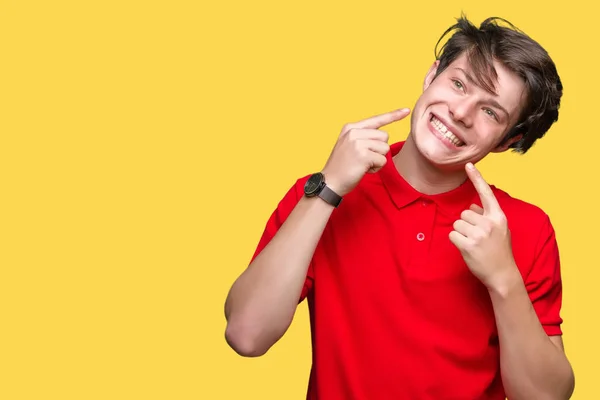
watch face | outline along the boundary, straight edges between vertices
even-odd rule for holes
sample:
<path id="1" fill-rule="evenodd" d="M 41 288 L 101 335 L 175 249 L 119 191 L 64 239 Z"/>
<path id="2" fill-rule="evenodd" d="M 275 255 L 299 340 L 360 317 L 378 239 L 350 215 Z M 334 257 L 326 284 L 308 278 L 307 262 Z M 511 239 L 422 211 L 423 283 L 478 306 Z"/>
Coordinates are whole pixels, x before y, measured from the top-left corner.
<path id="1" fill-rule="evenodd" d="M 323 177 L 321 173 L 316 173 L 311 176 L 307 181 L 304 188 L 306 196 L 314 195 L 321 186 L 321 184 L 323 181 Z"/>

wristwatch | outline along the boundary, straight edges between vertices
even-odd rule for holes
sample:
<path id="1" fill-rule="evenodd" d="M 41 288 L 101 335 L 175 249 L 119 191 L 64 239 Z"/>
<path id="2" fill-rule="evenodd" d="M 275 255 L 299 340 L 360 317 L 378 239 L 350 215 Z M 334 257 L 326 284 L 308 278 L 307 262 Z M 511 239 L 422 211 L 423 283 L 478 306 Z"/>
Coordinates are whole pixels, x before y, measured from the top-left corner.
<path id="1" fill-rule="evenodd" d="M 304 192 L 307 197 L 313 197 L 318 196 L 329 204 L 335 206 L 333 207 L 338 207 L 342 200 L 342 197 L 329 188 L 326 184 L 324 175 L 320 172 L 311 175 L 307 181 L 304 187 Z"/>

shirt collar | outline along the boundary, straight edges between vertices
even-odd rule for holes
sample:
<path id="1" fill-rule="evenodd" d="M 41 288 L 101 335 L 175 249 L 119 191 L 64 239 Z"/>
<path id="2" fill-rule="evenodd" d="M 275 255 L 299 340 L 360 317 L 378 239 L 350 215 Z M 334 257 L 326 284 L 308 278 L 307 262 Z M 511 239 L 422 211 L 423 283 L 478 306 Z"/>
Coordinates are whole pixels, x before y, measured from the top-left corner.
<path id="1" fill-rule="evenodd" d="M 384 185 L 396 207 L 400 209 L 409 205 L 416 201 L 421 200 L 434 202 L 439 208 L 454 215 L 458 214 L 469 207 L 473 203 L 481 205 L 481 203 L 477 192 L 471 181 L 467 179 L 458 187 L 447 192 L 434 195 L 429 195 L 421 193 L 411 186 L 400 174 L 396 168 L 392 159 L 400 150 L 405 142 L 398 142 L 390 146 L 390 151 L 386 154 L 387 162 L 380 171 L 380 175 Z"/>

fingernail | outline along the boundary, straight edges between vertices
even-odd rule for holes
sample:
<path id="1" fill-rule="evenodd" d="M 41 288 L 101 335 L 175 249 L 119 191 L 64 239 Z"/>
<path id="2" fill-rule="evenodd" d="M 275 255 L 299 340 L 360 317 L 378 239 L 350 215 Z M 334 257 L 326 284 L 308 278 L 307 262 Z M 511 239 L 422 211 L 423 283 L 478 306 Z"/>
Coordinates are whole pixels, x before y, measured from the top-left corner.
<path id="1" fill-rule="evenodd" d="M 474 165 L 470 162 L 468 163 L 467 164 L 467 168 L 471 170 L 474 170 Z"/>

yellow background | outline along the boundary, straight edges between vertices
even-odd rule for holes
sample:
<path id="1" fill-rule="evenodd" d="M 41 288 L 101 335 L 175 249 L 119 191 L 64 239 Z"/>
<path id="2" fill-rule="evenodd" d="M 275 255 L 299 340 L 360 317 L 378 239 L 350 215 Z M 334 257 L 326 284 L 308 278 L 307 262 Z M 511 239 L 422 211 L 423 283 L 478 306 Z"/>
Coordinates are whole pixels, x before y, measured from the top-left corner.
<path id="1" fill-rule="evenodd" d="M 223 302 L 230 285 L 247 264 L 270 213 L 295 179 L 322 168 L 342 124 L 415 103 L 439 36 L 463 11 L 478 24 L 490 14 L 507 18 L 542 43 L 555 58 L 565 89 L 560 121 L 527 155 L 497 154 L 480 164 L 487 181 L 540 206 L 549 214 L 557 231 L 564 269 L 564 340 L 577 377 L 576 400 L 600 399 L 598 372 L 599 238 L 600 214 L 596 192 L 600 140 L 596 118 L 598 111 L 597 3 L 569 1 L 556 6 L 544 1 L 413 1 L 238 1 L 234 2 L 160 1 L 59 1 L 1 1 L 0 6 L 0 227 L 0 399 L 304 399 L 310 364 L 309 329 L 305 302 L 286 336 L 262 359 L 239 358 L 224 342 Z M 407 120 L 388 127 L 393 141 L 406 138 Z"/>

